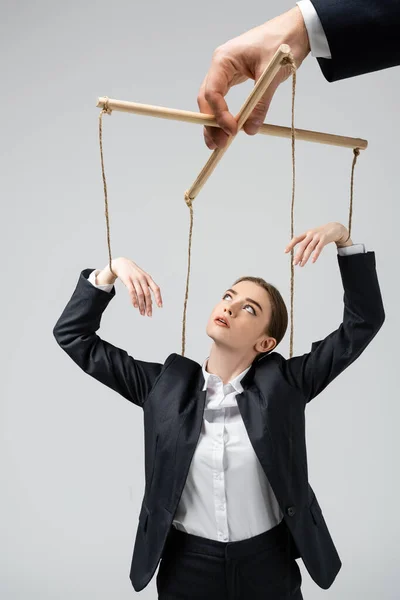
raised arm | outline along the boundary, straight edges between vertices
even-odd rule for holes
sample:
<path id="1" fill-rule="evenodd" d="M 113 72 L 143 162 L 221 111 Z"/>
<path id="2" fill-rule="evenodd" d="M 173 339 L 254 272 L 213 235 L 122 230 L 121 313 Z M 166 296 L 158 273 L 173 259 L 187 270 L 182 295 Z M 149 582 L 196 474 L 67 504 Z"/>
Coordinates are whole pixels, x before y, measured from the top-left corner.
<path id="1" fill-rule="evenodd" d="M 344 291 L 344 307 L 343 320 L 339 327 L 324 339 L 312 344 L 311 352 L 288 359 L 281 359 L 281 369 L 288 382 L 303 393 L 306 403 L 317 396 L 323 389 L 360 356 L 381 328 L 385 319 L 385 313 L 376 270 L 375 252 L 337 255 Z M 305 253 L 309 257 L 311 253 L 310 246 L 314 248 L 319 247 L 319 252 L 328 241 L 336 241 L 338 248 L 343 247 L 340 241 L 342 237 L 335 233 L 335 228 L 331 228 L 331 233 L 327 235 L 325 231 L 312 230 L 302 243 L 299 252 L 300 257 Z M 316 236 L 325 235 L 324 242 L 316 241 Z M 297 243 L 292 241 L 291 247 Z"/>
<path id="2" fill-rule="evenodd" d="M 142 407 L 165 364 L 141 361 L 130 356 L 127 352 L 100 338 L 96 333 L 100 326 L 102 314 L 116 293 L 114 284 L 115 278 L 106 268 L 98 274 L 99 281 L 89 281 L 89 276 L 99 272 L 92 269 L 84 269 L 80 274 L 75 290 L 53 329 L 53 334 L 58 344 L 83 371 L 109 387 L 133 403 Z M 151 298 L 148 286 L 152 288 L 160 307 L 162 303 L 160 291 L 149 275 L 127 259 L 114 259 L 113 269 L 128 288 L 134 305 L 151 311 Z M 108 292 L 96 283 L 113 286 Z"/>

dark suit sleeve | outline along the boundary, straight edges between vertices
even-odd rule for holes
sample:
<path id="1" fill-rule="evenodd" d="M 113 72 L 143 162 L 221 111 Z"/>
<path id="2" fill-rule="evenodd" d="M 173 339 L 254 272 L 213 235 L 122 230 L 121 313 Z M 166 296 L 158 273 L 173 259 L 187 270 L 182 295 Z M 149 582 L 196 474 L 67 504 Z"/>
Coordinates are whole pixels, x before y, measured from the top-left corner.
<path id="1" fill-rule="evenodd" d="M 85 269 L 81 273 L 75 290 L 53 329 L 53 334 L 58 344 L 82 370 L 135 404 L 142 407 L 163 367 L 161 363 L 146 362 L 135 359 L 125 351 L 100 338 L 96 333 L 100 326 L 102 313 L 115 295 L 115 287 L 109 292 L 97 288 L 88 281 L 89 274 L 94 269 Z"/>
<path id="2" fill-rule="evenodd" d="M 400 46 L 399 41 L 400 19 L 400 0 L 311 0 L 318 15 L 325 33 L 331 52 L 332 59 L 318 58 L 317 60 L 326 79 L 331 82 L 395 66 L 400 64 Z"/>
<path id="3" fill-rule="evenodd" d="M 356 360 L 373 339 L 383 324 L 385 317 L 385 312 L 376 271 L 375 252 L 367 252 L 344 256 L 337 255 L 344 291 L 344 307 L 343 320 L 339 327 L 324 339 L 312 344 L 311 352 L 282 361 L 281 366 L 284 376 L 290 384 L 301 391 L 307 402 L 315 397 L 332 381 L 352 363 Z"/>

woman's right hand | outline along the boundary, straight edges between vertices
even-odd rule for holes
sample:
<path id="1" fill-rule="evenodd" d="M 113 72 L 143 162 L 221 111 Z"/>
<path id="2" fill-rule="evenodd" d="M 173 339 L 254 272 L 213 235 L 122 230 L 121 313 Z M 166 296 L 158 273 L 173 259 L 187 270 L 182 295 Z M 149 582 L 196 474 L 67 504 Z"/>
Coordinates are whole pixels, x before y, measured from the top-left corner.
<path id="1" fill-rule="evenodd" d="M 120 257 L 112 261 L 112 267 L 114 272 L 127 288 L 134 308 L 139 308 L 140 314 L 144 316 L 146 311 L 148 316 L 152 317 L 152 300 L 150 290 L 152 290 L 158 306 L 162 308 L 162 300 L 160 288 L 154 281 L 151 276 L 130 259 L 124 257 Z"/>

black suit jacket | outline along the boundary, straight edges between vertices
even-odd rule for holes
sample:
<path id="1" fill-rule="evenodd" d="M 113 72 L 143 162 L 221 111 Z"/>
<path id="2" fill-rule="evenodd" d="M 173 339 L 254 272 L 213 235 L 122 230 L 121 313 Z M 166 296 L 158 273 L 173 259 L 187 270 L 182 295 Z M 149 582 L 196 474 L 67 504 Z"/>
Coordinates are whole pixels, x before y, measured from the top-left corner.
<path id="1" fill-rule="evenodd" d="M 311 352 L 287 360 L 276 351 L 255 360 L 241 382 L 244 390 L 236 399 L 252 445 L 269 480 L 282 510 L 296 555 L 302 558 L 313 580 L 324 589 L 329 588 L 342 565 L 316 496 L 308 481 L 307 458 L 305 436 L 305 406 L 361 354 L 382 326 L 385 316 L 375 265 L 375 252 L 338 257 L 344 290 L 344 308 L 343 321 L 338 328 L 324 339 L 312 344 Z M 206 394 L 202 389 L 205 380 L 199 363 L 175 353 L 169 355 L 164 364 L 141 361 L 132 357 L 125 351 L 100 338 L 97 334 L 103 312 L 115 295 L 115 286 L 110 293 L 94 287 L 87 279 L 92 269 L 82 271 L 72 296 L 54 327 L 53 333 L 59 345 L 83 371 L 109 387 L 143 410 L 145 449 L 145 489 L 139 517 L 130 574 L 132 585 L 137 592 L 147 586 L 158 566 L 183 489 L 201 430 Z"/>
<path id="2" fill-rule="evenodd" d="M 311 0 L 320 19 L 331 50 L 332 59 L 318 58 L 317 60 L 326 79 L 330 82 L 395 66 L 400 64 L 400 46 L 399 41 L 400 19 L 400 0 Z"/>

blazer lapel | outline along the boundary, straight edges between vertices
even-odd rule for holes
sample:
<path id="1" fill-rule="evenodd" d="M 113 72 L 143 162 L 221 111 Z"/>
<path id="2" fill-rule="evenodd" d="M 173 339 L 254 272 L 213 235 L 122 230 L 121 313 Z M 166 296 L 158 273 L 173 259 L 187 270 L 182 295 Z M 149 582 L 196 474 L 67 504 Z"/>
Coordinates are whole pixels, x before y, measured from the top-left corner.
<path id="1" fill-rule="evenodd" d="M 246 388 L 244 387 L 243 392 L 236 395 L 237 404 L 240 412 L 250 440 L 257 456 L 265 471 L 270 471 L 274 463 L 274 447 L 268 426 L 268 421 L 267 406 L 262 397 L 258 388 L 254 383 L 250 383 Z"/>
<path id="2" fill-rule="evenodd" d="M 180 417 L 179 429 L 177 434 L 174 469 L 175 479 L 175 497 L 173 500 L 173 505 L 179 502 L 186 480 L 192 458 L 197 445 L 201 430 L 206 397 L 206 390 L 202 390 L 204 383 L 204 379 L 201 368 L 188 398 L 187 406 Z"/>

